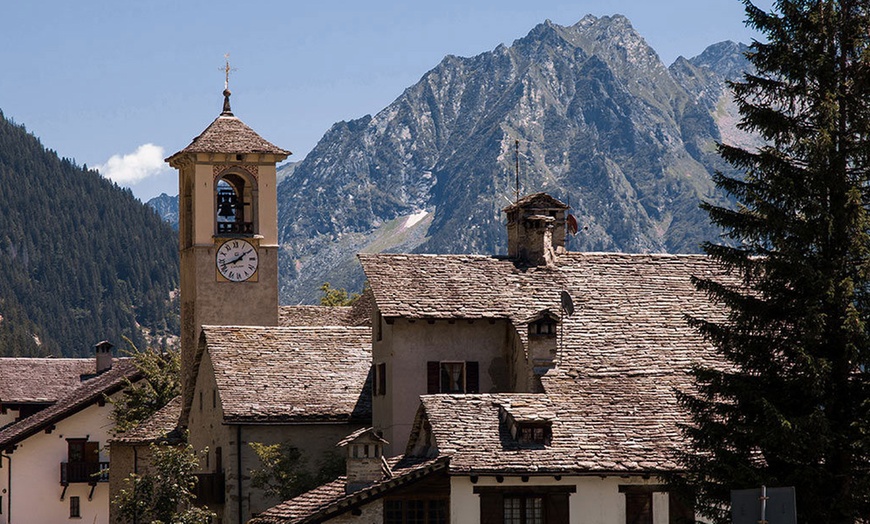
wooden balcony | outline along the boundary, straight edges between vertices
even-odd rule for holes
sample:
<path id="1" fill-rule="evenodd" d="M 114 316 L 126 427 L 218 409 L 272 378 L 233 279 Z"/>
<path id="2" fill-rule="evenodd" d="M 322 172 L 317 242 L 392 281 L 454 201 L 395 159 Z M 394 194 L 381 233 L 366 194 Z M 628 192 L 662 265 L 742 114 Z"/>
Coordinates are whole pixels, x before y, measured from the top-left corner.
<path id="1" fill-rule="evenodd" d="M 61 485 L 66 486 L 71 483 L 82 483 L 95 484 L 98 482 L 108 482 L 109 476 L 109 462 L 62 462 L 60 465 L 60 481 Z"/>

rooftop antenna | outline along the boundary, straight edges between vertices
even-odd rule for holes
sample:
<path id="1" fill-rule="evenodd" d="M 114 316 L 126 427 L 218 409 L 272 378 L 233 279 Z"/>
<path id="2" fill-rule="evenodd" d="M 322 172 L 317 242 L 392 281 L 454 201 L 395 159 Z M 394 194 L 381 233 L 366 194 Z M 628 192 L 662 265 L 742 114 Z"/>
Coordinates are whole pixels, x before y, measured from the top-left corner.
<path id="1" fill-rule="evenodd" d="M 235 68 L 231 68 L 229 61 L 230 54 L 226 53 L 224 56 L 225 60 L 225 66 L 219 69 L 225 73 L 225 88 L 223 92 L 224 98 L 224 102 L 222 114 L 228 116 L 232 116 L 232 113 L 229 100 L 231 93 L 228 88 L 230 73 L 237 70 Z"/>

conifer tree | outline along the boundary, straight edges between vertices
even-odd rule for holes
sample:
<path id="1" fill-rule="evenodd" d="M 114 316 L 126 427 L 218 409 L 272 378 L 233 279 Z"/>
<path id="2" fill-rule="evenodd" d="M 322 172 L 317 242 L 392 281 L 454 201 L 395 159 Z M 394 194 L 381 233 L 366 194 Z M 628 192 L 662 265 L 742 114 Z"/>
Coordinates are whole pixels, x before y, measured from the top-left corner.
<path id="1" fill-rule="evenodd" d="M 769 13 L 744 0 L 748 24 L 766 37 L 751 46 L 748 58 L 756 70 L 731 85 L 742 117 L 740 127 L 763 137 L 766 146 L 749 150 L 723 144 L 718 147 L 722 157 L 744 174 L 739 179 L 718 174 L 716 181 L 736 202 L 732 208 L 703 204 L 713 222 L 723 228 L 729 241 L 723 245 L 706 244 L 705 251 L 736 277 L 734 283 L 699 279 L 695 285 L 723 306 L 728 318 L 721 321 L 689 319 L 723 356 L 724 367 L 694 369 L 697 390 L 681 394 L 681 402 L 690 411 L 693 422 L 684 428 L 693 448 L 684 457 L 687 484 L 693 487 L 699 510 L 717 522 L 728 522 L 730 490 L 771 486 L 796 486 L 798 522 L 831 523 L 856 522 L 870 515 L 869 447 L 870 395 L 866 365 L 870 360 L 870 302 L 870 215 L 870 4 L 865 0 L 777 0 Z"/>

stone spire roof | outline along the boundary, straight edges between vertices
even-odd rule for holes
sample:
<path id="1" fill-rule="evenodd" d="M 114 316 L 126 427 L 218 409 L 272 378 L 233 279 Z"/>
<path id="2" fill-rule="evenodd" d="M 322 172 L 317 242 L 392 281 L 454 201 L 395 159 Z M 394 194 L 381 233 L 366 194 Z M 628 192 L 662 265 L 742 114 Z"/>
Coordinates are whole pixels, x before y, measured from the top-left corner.
<path id="1" fill-rule="evenodd" d="M 209 126 L 186 147 L 165 160 L 171 163 L 179 156 L 191 153 L 222 153 L 237 154 L 258 153 L 280 155 L 285 157 L 291 155 L 290 151 L 284 150 L 264 139 L 238 118 L 234 116 L 230 108 L 229 99 L 230 91 L 225 89 L 223 111 Z"/>

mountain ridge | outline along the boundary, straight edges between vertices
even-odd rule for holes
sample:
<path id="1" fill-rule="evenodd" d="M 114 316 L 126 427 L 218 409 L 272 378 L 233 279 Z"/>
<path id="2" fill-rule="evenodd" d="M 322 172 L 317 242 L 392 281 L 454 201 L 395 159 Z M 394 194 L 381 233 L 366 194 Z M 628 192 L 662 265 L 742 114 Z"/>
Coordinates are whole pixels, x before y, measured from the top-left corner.
<path id="1" fill-rule="evenodd" d="M 699 243 L 718 234 L 697 206 L 701 199 L 721 199 L 709 175 L 722 167 L 712 145 L 723 136 L 713 113 L 725 94 L 724 74 L 706 63 L 728 65 L 727 49 L 710 49 L 678 68 L 664 66 L 657 54 L 622 15 L 597 18 L 590 15 L 569 27 L 547 21 L 537 25 L 524 37 L 471 57 L 447 56 L 379 113 L 334 124 L 309 154 L 279 186 L 279 228 L 282 245 L 282 296 L 293 301 L 314 299 L 312 292 L 323 280 L 358 288 L 362 274 L 347 278 L 330 273 L 329 267 L 346 266 L 348 257 L 338 252 L 349 249 L 366 250 L 369 241 L 393 249 L 378 231 L 386 224 L 425 210 L 432 218 L 418 245 L 402 244 L 414 252 L 504 253 L 505 239 L 500 208 L 513 199 L 513 143 L 519 139 L 523 193 L 543 190 L 571 203 L 586 231 L 568 244 L 574 250 L 664 251 L 697 251 Z M 735 65 L 743 58 L 730 56 Z M 701 77 L 693 85 L 690 76 Z"/>

